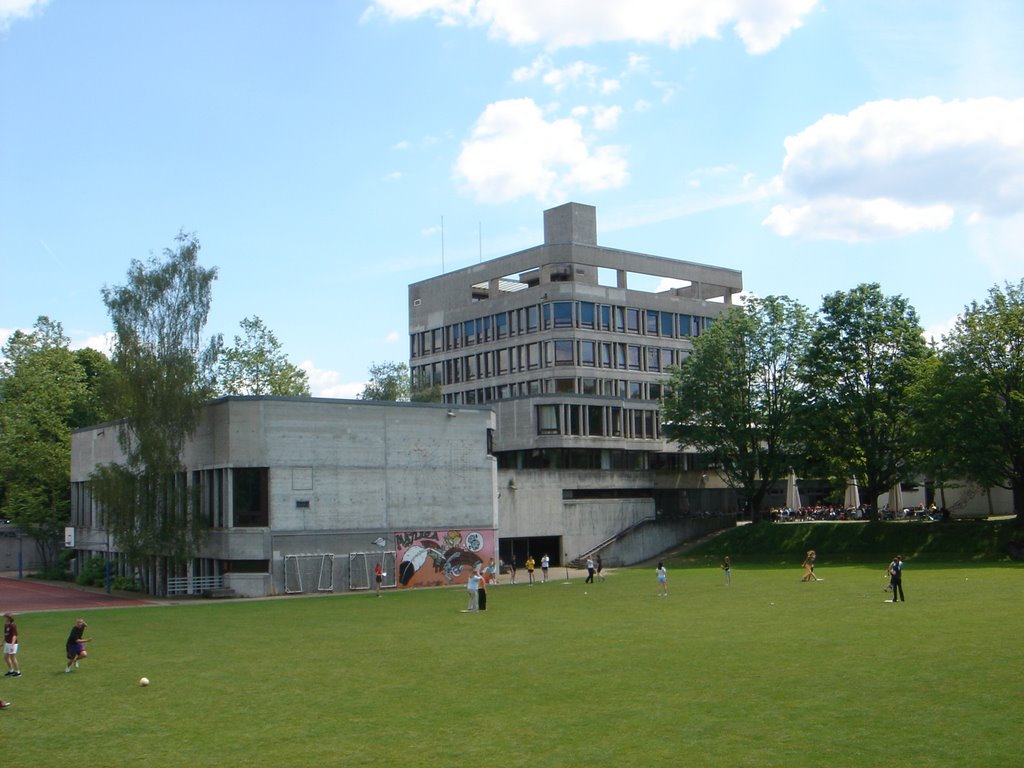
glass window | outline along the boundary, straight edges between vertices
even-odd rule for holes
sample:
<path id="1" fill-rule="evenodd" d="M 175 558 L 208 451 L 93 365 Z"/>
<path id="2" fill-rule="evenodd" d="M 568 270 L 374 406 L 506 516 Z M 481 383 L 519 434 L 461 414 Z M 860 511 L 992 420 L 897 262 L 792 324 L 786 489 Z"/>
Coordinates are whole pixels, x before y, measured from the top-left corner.
<path id="1" fill-rule="evenodd" d="M 640 333 L 640 310 L 635 308 L 626 308 L 625 312 L 626 320 L 626 331 L 630 333 Z"/>
<path id="2" fill-rule="evenodd" d="M 678 331 L 680 337 L 687 337 L 692 336 L 691 321 L 691 317 L 688 315 L 679 314 L 678 317 Z"/>
<path id="3" fill-rule="evenodd" d="M 488 315 L 480 319 L 478 325 L 479 341 L 490 341 L 492 338 L 492 316 Z"/>
<path id="4" fill-rule="evenodd" d="M 455 349 L 461 348 L 462 344 L 462 325 L 458 323 L 451 326 L 451 346 Z"/>
<path id="5" fill-rule="evenodd" d="M 567 407 L 569 419 L 569 434 L 574 435 L 582 435 L 582 406 L 576 405 L 571 405 Z"/>
<path id="6" fill-rule="evenodd" d="M 595 304 L 590 302 L 579 302 L 579 323 L 580 327 L 589 328 L 594 328 L 595 324 Z"/>
<path id="7" fill-rule="evenodd" d="M 625 330 L 624 307 L 614 307 L 614 330 L 617 332 L 622 332 Z"/>
<path id="8" fill-rule="evenodd" d="M 586 406 L 587 410 L 587 431 L 589 435 L 596 436 L 602 436 L 605 434 L 604 427 L 604 408 L 600 406 Z"/>
<path id="9" fill-rule="evenodd" d="M 555 391 L 559 393 L 575 393 L 575 379 L 571 378 L 555 378 Z"/>
<path id="10" fill-rule="evenodd" d="M 673 322 L 674 318 L 674 314 L 670 312 L 660 312 L 660 331 L 662 336 L 673 337 L 674 335 Z"/>
<path id="11" fill-rule="evenodd" d="M 602 342 L 600 346 L 601 358 L 600 366 L 606 368 L 612 368 L 612 344 L 609 342 Z"/>
<path id="12" fill-rule="evenodd" d="M 496 338 L 500 339 L 505 338 L 508 334 L 508 314 L 504 312 L 496 314 L 494 317 L 495 331 Z"/>
<path id="13" fill-rule="evenodd" d="M 642 396 L 642 386 L 641 382 L 633 381 L 628 381 L 628 397 L 631 399 L 640 399 Z"/>
<path id="14" fill-rule="evenodd" d="M 537 305 L 533 305 L 526 308 L 526 326 L 527 332 L 535 332 L 538 330 L 539 316 L 539 309 Z"/>
<path id="15" fill-rule="evenodd" d="M 627 349 L 628 365 L 629 369 L 634 370 L 640 370 L 641 366 L 640 347 L 639 345 L 628 345 Z"/>
<path id="16" fill-rule="evenodd" d="M 572 327 L 573 323 L 573 302 L 554 302 L 553 307 L 554 328 Z"/>
<path id="17" fill-rule="evenodd" d="M 611 329 L 611 307 L 607 305 L 600 305 L 600 329 L 607 331 Z"/>
<path id="18" fill-rule="evenodd" d="M 554 343 L 554 361 L 555 365 L 573 365 L 573 342 L 570 340 L 556 340 Z"/>
<path id="19" fill-rule="evenodd" d="M 432 352 L 439 352 L 443 350 L 443 329 L 439 328 L 431 330 L 432 338 Z"/>
<path id="20" fill-rule="evenodd" d="M 620 407 L 614 406 L 610 408 L 610 434 L 613 436 L 622 436 L 622 408 Z"/>
<path id="21" fill-rule="evenodd" d="M 559 434 L 559 405 L 537 405 L 538 430 L 538 434 Z"/>
<path id="22" fill-rule="evenodd" d="M 497 351 L 497 375 L 503 375 L 509 373 L 509 357 L 510 359 L 509 349 L 501 349 Z"/>
<path id="23" fill-rule="evenodd" d="M 233 526 L 238 527 L 264 527 L 269 525 L 269 470 L 265 468 L 233 468 L 232 476 Z"/>
<path id="24" fill-rule="evenodd" d="M 659 335 L 659 314 L 654 311 L 646 311 L 646 331 L 648 335 Z"/>
<path id="25" fill-rule="evenodd" d="M 660 383 L 648 383 L 649 399 L 652 400 L 660 400 L 662 396 L 662 392 L 663 388 Z"/>
<path id="26" fill-rule="evenodd" d="M 596 345 L 594 341 L 585 340 L 580 342 L 580 363 L 581 365 L 593 367 L 595 365 Z"/>
<path id="27" fill-rule="evenodd" d="M 657 348 L 647 348 L 647 370 L 652 371 L 661 371 L 661 350 Z"/>
<path id="28" fill-rule="evenodd" d="M 621 343 L 615 343 L 616 359 L 616 363 L 615 367 L 621 369 L 626 369 L 626 345 Z"/>
<path id="29" fill-rule="evenodd" d="M 543 315 L 543 329 L 551 329 L 551 303 L 546 303 L 542 305 Z"/>
<path id="30" fill-rule="evenodd" d="M 465 345 L 474 344 L 476 341 L 476 321 L 474 320 L 464 321 L 464 333 Z"/>
<path id="31" fill-rule="evenodd" d="M 541 367 L 540 347 L 539 343 L 535 342 L 526 345 L 527 365 L 527 369 L 536 369 Z"/>
<path id="32" fill-rule="evenodd" d="M 581 388 L 580 390 L 582 394 L 593 395 L 598 394 L 597 389 L 597 378 L 582 378 L 580 381 Z"/>

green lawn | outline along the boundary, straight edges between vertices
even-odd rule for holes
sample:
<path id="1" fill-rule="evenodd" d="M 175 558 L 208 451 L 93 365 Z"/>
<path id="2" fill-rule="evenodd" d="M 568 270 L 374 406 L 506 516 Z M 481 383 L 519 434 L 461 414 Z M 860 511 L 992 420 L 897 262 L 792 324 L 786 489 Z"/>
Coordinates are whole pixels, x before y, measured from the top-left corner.
<path id="1" fill-rule="evenodd" d="M 486 614 L 463 614 L 464 591 L 453 589 L 367 595 L 294 598 L 89 612 L 92 657 L 71 675 L 63 673 L 63 643 L 74 616 L 66 613 L 23 614 L 20 618 L 22 678 L 3 678 L 0 697 L 15 701 L 0 717 L 7 758 L 22 766 L 356 766 L 726 766 L 994 766 L 1018 762 L 1023 619 L 1019 601 L 1024 571 L 1017 565 L 906 566 L 907 604 L 885 604 L 883 562 L 869 566 L 819 564 L 820 583 L 801 583 L 799 567 L 748 567 L 734 557 L 733 587 L 725 588 L 717 566 L 670 570 L 670 597 L 658 599 L 653 570 L 620 570 L 594 586 L 559 578 L 547 585 L 494 587 Z M 153 681 L 147 689 L 136 684 L 143 674 Z"/>

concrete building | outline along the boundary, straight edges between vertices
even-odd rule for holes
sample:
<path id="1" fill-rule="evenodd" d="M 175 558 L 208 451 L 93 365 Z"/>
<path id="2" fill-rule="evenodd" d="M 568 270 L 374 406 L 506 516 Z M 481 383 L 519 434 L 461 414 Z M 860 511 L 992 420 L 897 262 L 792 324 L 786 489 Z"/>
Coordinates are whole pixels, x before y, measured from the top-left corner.
<path id="1" fill-rule="evenodd" d="M 374 565 L 382 563 L 386 586 L 435 585 L 465 581 L 469 567 L 495 556 L 496 502 L 496 460 L 490 448 L 495 418 L 489 408 L 275 397 L 228 397 L 211 402 L 182 457 L 188 484 L 200 491 L 199 511 L 209 528 L 199 557 L 170 574 L 168 593 L 192 593 L 223 589 L 245 596 L 372 588 Z M 117 423 L 77 430 L 72 436 L 72 530 L 68 535 L 79 559 L 111 553 L 117 573 L 126 569 L 103 525 L 102 511 L 92 502 L 87 479 L 98 465 L 123 460 L 117 441 Z"/>
<path id="2" fill-rule="evenodd" d="M 414 388 L 439 387 L 447 405 L 487 405 L 496 411 L 495 455 L 498 459 L 501 557 L 522 563 L 528 551 L 537 559 L 546 552 L 557 563 L 601 548 L 619 562 L 646 556 L 651 548 L 705 528 L 709 517 L 734 511 L 735 499 L 693 455 L 682 454 L 663 436 L 659 407 L 670 368 L 690 354 L 693 338 L 700 335 L 742 289 L 742 275 L 735 270 L 598 246 L 596 208 L 570 202 L 544 212 L 544 244 L 413 284 L 409 288 L 410 365 Z M 665 530 L 641 547 L 627 542 L 648 539 L 652 520 Z"/>

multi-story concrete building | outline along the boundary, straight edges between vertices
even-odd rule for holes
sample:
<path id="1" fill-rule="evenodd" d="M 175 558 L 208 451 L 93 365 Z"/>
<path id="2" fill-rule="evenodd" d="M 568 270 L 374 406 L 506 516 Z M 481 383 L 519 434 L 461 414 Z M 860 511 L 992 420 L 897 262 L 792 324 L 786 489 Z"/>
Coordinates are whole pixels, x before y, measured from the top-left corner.
<path id="1" fill-rule="evenodd" d="M 446 404 L 490 405 L 497 415 L 494 450 L 499 462 L 499 508 L 503 558 L 548 554 L 557 562 L 589 552 L 626 529 L 659 516 L 679 520 L 710 509 L 729 512 L 731 494 L 706 488 L 708 478 L 692 455 L 683 454 L 663 435 L 659 409 L 670 368 L 688 356 L 693 342 L 742 288 L 742 275 L 735 270 L 598 246 L 596 208 L 572 202 L 544 212 L 544 244 L 413 284 L 409 288 L 411 367 L 414 388 L 439 387 Z"/>
<path id="2" fill-rule="evenodd" d="M 200 551 L 190 563 L 165 565 L 168 593 L 195 593 L 218 587 L 245 596 L 371 588 L 374 566 L 382 564 L 385 586 L 439 585 L 465 581 L 470 569 L 495 557 L 496 501 L 496 461 L 490 449 L 495 417 L 488 408 L 280 397 L 226 397 L 206 405 L 199 428 L 183 449 L 181 481 L 196 493 L 197 513 L 208 529 Z M 68 536 L 81 566 L 88 557 L 113 558 L 116 573 L 131 572 L 104 524 L 103 510 L 92 500 L 88 478 L 99 465 L 125 461 L 117 439 L 119 422 L 76 430 L 71 437 L 72 527 Z"/>

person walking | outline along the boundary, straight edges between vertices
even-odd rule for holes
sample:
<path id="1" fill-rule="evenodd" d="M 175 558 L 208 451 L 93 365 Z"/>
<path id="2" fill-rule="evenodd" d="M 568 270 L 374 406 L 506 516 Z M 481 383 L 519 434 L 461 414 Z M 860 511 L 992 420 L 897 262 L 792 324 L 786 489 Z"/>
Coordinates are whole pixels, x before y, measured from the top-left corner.
<path id="1" fill-rule="evenodd" d="M 513 555 L 508 565 L 509 583 L 513 585 L 516 584 L 516 578 L 517 566 L 515 556 Z"/>
<path id="2" fill-rule="evenodd" d="M 898 600 L 905 603 L 905 599 L 902 584 L 902 577 L 903 563 L 901 555 L 896 555 L 890 567 L 892 594 L 892 598 L 891 602 L 895 604 Z"/>
<path id="3" fill-rule="evenodd" d="M 596 569 L 598 580 L 605 581 L 605 578 L 603 574 L 603 563 L 602 558 L 599 554 L 596 558 Z"/>
<path id="4" fill-rule="evenodd" d="M 66 642 L 66 646 L 67 664 L 65 672 L 70 673 L 73 668 L 78 668 L 80 660 L 85 659 L 88 655 L 84 648 L 84 644 L 92 641 L 92 637 L 83 637 L 84 632 L 88 625 L 83 618 L 78 618 L 75 623 L 70 632 Z"/>
<path id="5" fill-rule="evenodd" d="M 721 567 L 724 572 L 724 582 L 725 586 L 731 586 L 731 562 L 730 558 L 727 554 L 723 560 Z"/>
<path id="6" fill-rule="evenodd" d="M 18 630 L 13 615 L 9 612 L 4 614 L 5 625 L 4 626 L 4 643 L 3 650 L 4 660 L 8 670 L 4 675 L 15 677 L 21 676 L 20 667 L 17 656 L 19 647 L 18 636 Z"/>
<path id="7" fill-rule="evenodd" d="M 816 556 L 816 552 L 813 550 L 809 550 L 803 564 L 804 574 L 801 580 L 804 582 L 822 580 L 814 573 L 814 567 Z"/>
<path id="8" fill-rule="evenodd" d="M 662 562 L 659 562 L 656 571 L 658 585 L 659 589 L 658 596 L 668 596 L 667 577 L 667 571 Z"/>
<path id="9" fill-rule="evenodd" d="M 592 557 L 588 557 L 586 564 L 588 575 L 585 580 L 585 583 L 593 583 L 595 574 L 595 563 Z"/>

